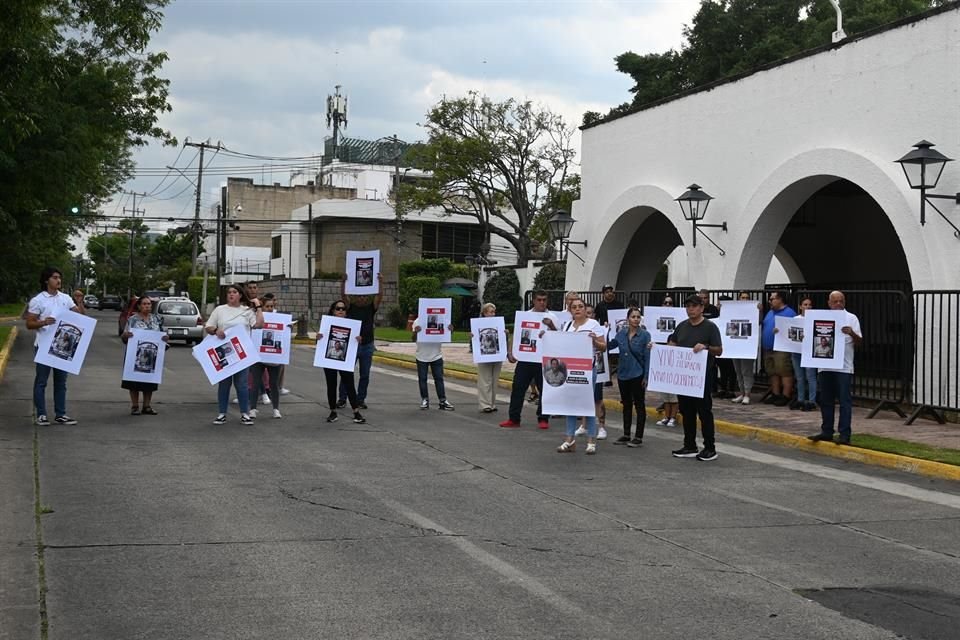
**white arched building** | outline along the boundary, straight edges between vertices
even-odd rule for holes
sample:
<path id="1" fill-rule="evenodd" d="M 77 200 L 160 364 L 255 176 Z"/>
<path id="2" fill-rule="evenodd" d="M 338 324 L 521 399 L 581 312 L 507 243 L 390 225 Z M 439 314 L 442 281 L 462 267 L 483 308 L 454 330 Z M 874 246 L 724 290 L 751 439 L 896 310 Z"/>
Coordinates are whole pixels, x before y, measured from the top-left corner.
<path id="1" fill-rule="evenodd" d="M 946 156 L 960 157 L 960 6 L 954 4 L 739 77 L 708 86 L 582 129 L 582 195 L 571 213 L 576 220 L 570 240 L 588 242 L 568 258 L 567 289 L 596 290 L 608 282 L 625 291 L 649 289 L 661 265 L 669 259 L 671 284 L 722 289 L 763 287 L 773 260 L 790 281 L 818 285 L 860 283 L 904 283 L 904 289 L 960 289 L 960 242 L 950 225 L 928 207 L 926 226 L 920 226 L 920 193 L 911 190 L 897 161 L 920 139 L 932 140 Z M 725 256 L 701 236 L 693 248 L 691 226 L 674 200 L 694 182 L 713 197 L 704 224 L 727 223 L 729 231 L 705 230 L 725 251 Z M 960 164 L 948 163 L 935 193 L 960 193 Z M 936 202 L 952 222 L 960 227 L 960 207 L 948 199 Z"/>

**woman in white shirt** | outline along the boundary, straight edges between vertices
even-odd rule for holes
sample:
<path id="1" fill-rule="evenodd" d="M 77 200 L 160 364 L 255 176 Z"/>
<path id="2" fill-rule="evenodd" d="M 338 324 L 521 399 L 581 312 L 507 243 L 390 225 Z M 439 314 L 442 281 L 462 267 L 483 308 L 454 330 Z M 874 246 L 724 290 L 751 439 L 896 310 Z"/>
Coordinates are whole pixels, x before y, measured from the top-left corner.
<path id="1" fill-rule="evenodd" d="M 577 298 L 570 301 L 568 307 L 573 319 L 561 326 L 561 330 L 567 332 L 588 333 L 595 350 L 606 350 L 606 329 L 594 319 L 587 317 L 586 312 L 586 305 L 582 299 Z M 577 427 L 578 416 L 566 416 L 566 437 L 564 441 L 558 448 L 558 452 L 572 452 L 575 448 L 575 435 Z M 586 454 L 596 454 L 597 422 L 596 414 L 585 417 L 587 432 L 587 439 Z"/>
<path id="2" fill-rule="evenodd" d="M 216 307 L 206 323 L 205 332 L 223 339 L 226 331 L 234 327 L 241 327 L 249 334 L 251 329 L 263 327 L 263 315 L 259 301 L 250 301 L 240 285 L 231 284 L 227 286 L 227 304 Z M 212 423 L 220 425 L 226 423 L 226 415 L 229 404 L 231 385 L 235 386 L 241 412 L 241 423 L 247 425 L 254 424 L 249 412 L 248 368 L 246 368 L 219 382 L 218 391 L 218 403 L 219 413 Z"/>

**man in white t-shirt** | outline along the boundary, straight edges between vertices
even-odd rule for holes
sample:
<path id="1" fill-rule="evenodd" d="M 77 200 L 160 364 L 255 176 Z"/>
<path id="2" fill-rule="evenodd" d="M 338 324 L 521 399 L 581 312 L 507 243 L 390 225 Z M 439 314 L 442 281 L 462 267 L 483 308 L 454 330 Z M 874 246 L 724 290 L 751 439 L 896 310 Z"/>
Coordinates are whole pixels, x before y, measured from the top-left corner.
<path id="1" fill-rule="evenodd" d="M 862 341 L 862 332 L 857 315 L 845 311 L 845 294 L 839 291 L 832 291 L 828 300 L 828 307 L 832 310 L 846 312 L 846 318 L 841 328 L 843 336 L 844 359 L 842 369 L 819 369 L 818 386 L 822 419 L 821 432 L 808 437 L 813 441 L 832 441 L 834 433 L 835 402 L 839 402 L 839 420 L 837 426 L 839 433 L 838 444 L 850 444 L 852 415 L 852 382 L 854 371 L 854 360 L 855 350 Z"/>
<path id="2" fill-rule="evenodd" d="M 62 274 L 58 268 L 48 267 L 41 272 L 40 282 L 42 291 L 30 300 L 25 317 L 26 328 L 37 332 L 34 342 L 35 352 L 42 332 L 53 330 L 48 327 L 56 323 L 56 316 L 66 310 L 83 313 L 83 309 L 78 307 L 71 296 L 61 292 Z M 33 397 L 36 414 L 35 424 L 45 426 L 52 424 L 47 415 L 45 391 L 52 369 L 54 378 L 54 396 L 55 414 L 53 424 L 74 425 L 78 422 L 66 414 L 66 388 L 67 372 L 37 362 L 34 384 Z"/>
<path id="3" fill-rule="evenodd" d="M 419 341 L 419 334 L 422 330 L 421 318 L 418 317 L 412 324 L 413 338 L 416 342 L 416 359 L 419 388 L 421 399 L 420 408 L 424 410 L 429 409 L 429 401 L 427 381 L 428 369 L 433 376 L 435 388 L 438 398 L 438 407 L 442 410 L 453 411 L 454 407 L 446 399 L 443 371 L 444 366 L 441 343 Z"/>

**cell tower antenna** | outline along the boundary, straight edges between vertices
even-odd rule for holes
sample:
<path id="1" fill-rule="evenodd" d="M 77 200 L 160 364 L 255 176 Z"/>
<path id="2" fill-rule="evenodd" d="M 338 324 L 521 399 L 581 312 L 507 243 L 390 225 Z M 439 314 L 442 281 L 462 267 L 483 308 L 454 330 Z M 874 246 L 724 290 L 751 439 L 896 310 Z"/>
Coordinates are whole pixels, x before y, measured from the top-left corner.
<path id="1" fill-rule="evenodd" d="M 347 98 L 340 93 L 341 85 L 335 85 L 335 95 L 328 95 L 327 100 L 327 111 L 326 115 L 328 128 L 332 126 L 333 130 L 333 157 L 339 160 L 339 135 L 340 127 L 346 128 L 347 124 Z"/>

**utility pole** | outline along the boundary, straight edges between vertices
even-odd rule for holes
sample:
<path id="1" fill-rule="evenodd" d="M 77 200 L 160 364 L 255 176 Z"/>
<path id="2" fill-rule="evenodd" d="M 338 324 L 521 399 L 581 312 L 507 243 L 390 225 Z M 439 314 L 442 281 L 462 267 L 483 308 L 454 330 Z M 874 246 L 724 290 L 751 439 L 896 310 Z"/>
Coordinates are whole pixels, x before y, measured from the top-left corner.
<path id="1" fill-rule="evenodd" d="M 314 274 L 313 267 L 313 236 L 314 232 L 312 220 L 313 221 L 312 203 L 308 203 L 308 241 L 307 256 L 308 274 L 307 283 L 308 305 L 308 322 L 307 320 L 308 330 L 313 316 L 313 290 L 312 283 Z"/>
<path id="2" fill-rule="evenodd" d="M 193 241 L 191 271 L 191 276 L 196 276 L 197 270 L 198 249 L 200 229 L 200 216 L 202 185 L 202 175 L 204 163 L 204 152 L 207 147 L 218 151 L 221 147 L 221 144 L 211 145 L 209 140 L 199 143 L 195 143 L 188 140 L 183 145 L 199 148 L 199 154 L 198 175 L 196 185 L 195 219 L 193 225 Z"/>
<path id="3" fill-rule="evenodd" d="M 333 158 L 339 161 L 339 130 L 341 123 L 345 129 L 347 125 L 347 98 L 340 95 L 341 85 L 335 85 L 335 95 L 327 95 L 327 111 L 326 115 L 328 129 L 332 124 L 333 130 Z"/>
<path id="4" fill-rule="evenodd" d="M 142 216 L 145 215 L 145 210 L 137 209 L 137 196 L 146 197 L 146 193 L 129 192 L 133 199 L 133 205 L 132 209 L 123 208 L 123 214 L 131 213 L 132 219 L 131 227 L 129 231 L 130 238 L 128 256 L 128 278 L 127 301 L 131 300 L 133 293 L 133 269 L 135 245 L 135 240 L 137 227 L 136 218 L 138 214 Z"/>

